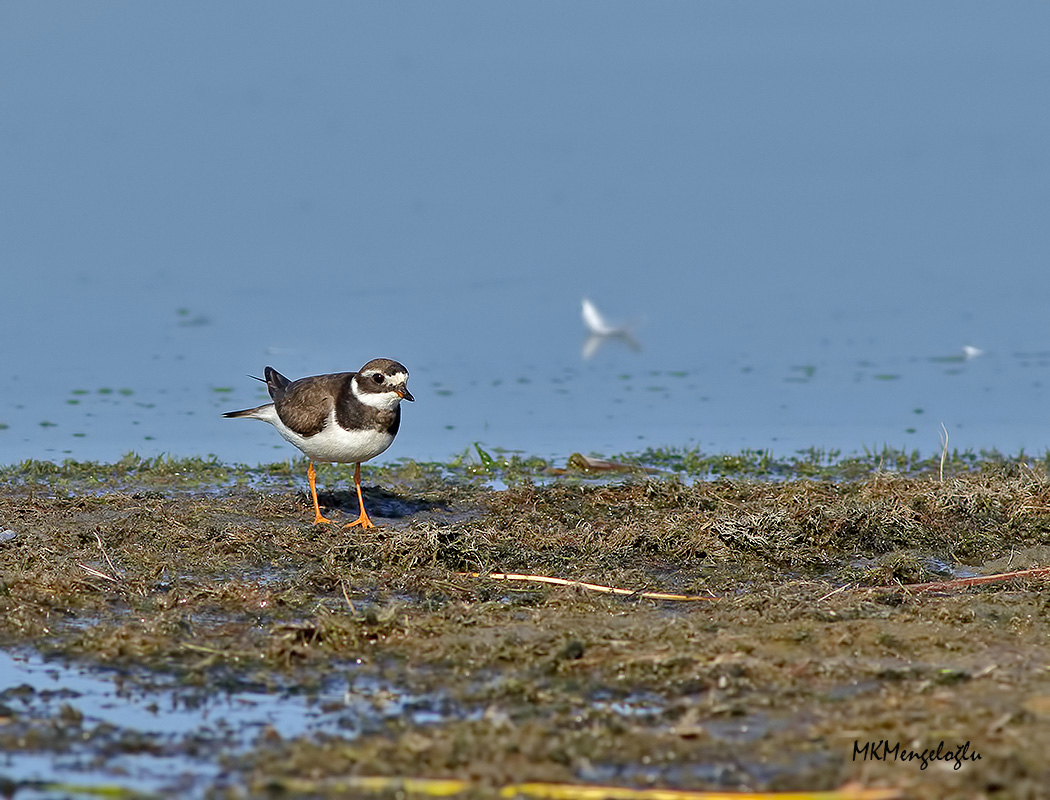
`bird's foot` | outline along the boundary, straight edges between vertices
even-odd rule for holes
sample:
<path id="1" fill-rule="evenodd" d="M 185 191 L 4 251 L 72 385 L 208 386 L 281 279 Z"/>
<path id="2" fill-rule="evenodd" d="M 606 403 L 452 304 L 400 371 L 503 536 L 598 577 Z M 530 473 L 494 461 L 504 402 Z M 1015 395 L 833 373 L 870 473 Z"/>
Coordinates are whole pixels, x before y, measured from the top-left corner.
<path id="1" fill-rule="evenodd" d="M 364 511 L 362 511 L 358 519 L 345 525 L 346 528 L 358 526 L 364 528 L 372 528 L 376 527 Z"/>

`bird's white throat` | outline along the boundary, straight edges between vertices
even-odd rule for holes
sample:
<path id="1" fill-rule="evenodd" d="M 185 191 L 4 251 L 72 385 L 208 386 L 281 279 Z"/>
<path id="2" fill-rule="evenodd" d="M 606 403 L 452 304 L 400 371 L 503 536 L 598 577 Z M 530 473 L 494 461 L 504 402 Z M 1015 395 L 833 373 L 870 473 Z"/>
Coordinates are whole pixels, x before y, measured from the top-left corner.
<path id="1" fill-rule="evenodd" d="M 351 380 L 351 387 L 354 397 L 366 405 L 379 410 L 391 411 L 397 408 L 402 398 L 395 391 L 373 392 L 364 392 L 360 390 L 356 376 Z M 391 383 L 396 383 L 397 375 L 391 379 Z"/>

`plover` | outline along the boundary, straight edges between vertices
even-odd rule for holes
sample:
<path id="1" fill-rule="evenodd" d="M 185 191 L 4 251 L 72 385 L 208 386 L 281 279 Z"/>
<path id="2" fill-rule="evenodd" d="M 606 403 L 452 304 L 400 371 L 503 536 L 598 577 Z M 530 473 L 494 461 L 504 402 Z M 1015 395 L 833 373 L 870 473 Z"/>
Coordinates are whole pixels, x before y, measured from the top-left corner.
<path id="1" fill-rule="evenodd" d="M 360 511 L 358 519 L 346 526 L 375 527 L 365 511 L 360 476 L 360 464 L 381 454 L 391 445 L 399 429 L 401 400 L 415 400 L 407 388 L 408 371 L 401 363 L 388 359 L 380 358 L 369 361 L 359 371 L 312 376 L 291 381 L 269 366 L 265 368 L 264 379 L 273 402 L 250 409 L 225 413 L 224 417 L 258 419 L 272 424 L 284 439 L 296 446 L 310 461 L 307 473 L 315 512 L 315 524 L 332 522 L 321 514 L 316 488 L 314 462 L 355 463 L 354 478 Z"/>

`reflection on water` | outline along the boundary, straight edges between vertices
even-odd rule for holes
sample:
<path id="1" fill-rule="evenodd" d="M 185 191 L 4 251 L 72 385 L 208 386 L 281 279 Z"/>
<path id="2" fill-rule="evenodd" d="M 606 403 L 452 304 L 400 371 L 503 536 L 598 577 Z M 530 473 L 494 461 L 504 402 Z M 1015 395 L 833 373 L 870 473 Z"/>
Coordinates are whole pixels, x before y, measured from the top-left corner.
<path id="1" fill-rule="evenodd" d="M 911 448 L 936 451 L 942 422 L 956 448 L 1038 452 L 1050 445 L 1045 379 L 1050 341 L 1044 305 L 1050 291 L 1048 205 L 1050 106 L 1041 101 L 1050 59 L 1043 37 L 1050 5 L 1000 12 L 936 1 L 907 7 L 907 18 L 803 2 L 756 16 L 748 5 L 582 5 L 552 25 L 549 6 L 417 8 L 412 26 L 384 5 L 331 6 L 311 18 L 280 9 L 244 29 L 245 3 L 214 7 L 205 27 L 189 9 L 140 6 L 130 14 L 99 6 L 68 21 L 28 4 L 0 26 L 0 67 L 19 79 L 0 84 L 4 291 L 0 292 L 0 463 L 29 458 L 115 459 L 127 451 L 250 462 L 282 460 L 297 453 L 260 432 L 222 422 L 220 411 L 264 398 L 246 376 L 270 364 L 290 377 L 346 370 L 382 355 L 407 364 L 420 391 L 387 458 L 446 459 L 476 443 L 550 457 L 698 445 L 706 451 Z M 633 344 L 620 321 L 645 318 Z M 581 296 L 596 305 L 581 323 Z"/>

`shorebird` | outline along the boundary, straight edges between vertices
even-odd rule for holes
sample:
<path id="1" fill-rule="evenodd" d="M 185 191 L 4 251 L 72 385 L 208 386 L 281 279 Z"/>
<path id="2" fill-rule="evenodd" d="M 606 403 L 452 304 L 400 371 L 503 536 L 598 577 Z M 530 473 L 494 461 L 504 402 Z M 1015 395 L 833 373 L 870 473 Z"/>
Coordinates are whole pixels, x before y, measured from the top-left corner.
<path id="1" fill-rule="evenodd" d="M 297 447 L 310 461 L 307 473 L 315 514 L 314 524 L 332 522 L 321 514 L 317 493 L 314 462 L 355 463 L 354 477 L 360 512 L 358 518 L 346 526 L 375 527 L 365 511 L 360 476 L 360 464 L 381 454 L 392 444 L 400 426 L 400 402 L 415 400 L 407 388 L 408 371 L 401 363 L 381 357 L 368 362 L 359 371 L 311 376 L 292 381 L 267 365 L 263 378 L 273 402 L 253 408 L 225 413 L 224 417 L 257 419 L 270 423 L 284 439 Z"/>

